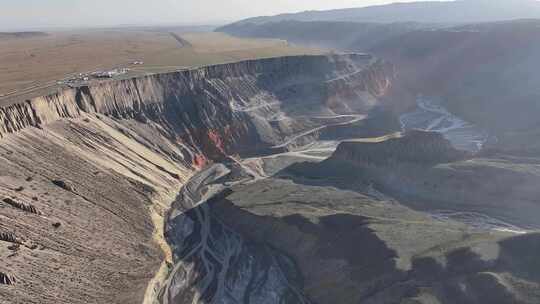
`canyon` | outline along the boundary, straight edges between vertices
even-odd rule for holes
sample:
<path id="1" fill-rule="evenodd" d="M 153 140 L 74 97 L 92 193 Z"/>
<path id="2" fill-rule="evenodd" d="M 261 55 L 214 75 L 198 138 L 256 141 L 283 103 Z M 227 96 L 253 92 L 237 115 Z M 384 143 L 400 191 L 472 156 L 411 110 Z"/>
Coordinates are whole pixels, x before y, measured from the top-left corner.
<path id="1" fill-rule="evenodd" d="M 345 53 L 328 55 L 294 56 L 250 60 L 79 86 L 0 107 L 0 259 L 0 303 L 445 303 L 537 303 L 540 299 L 538 216 L 540 159 L 487 145 L 478 150 L 464 151 L 441 134 L 404 128 L 399 118 L 411 108 L 401 106 L 399 72 L 394 65 L 368 54 Z"/>
<path id="2" fill-rule="evenodd" d="M 0 271 L 5 278 L 16 278 L 17 285 L 0 286 L 1 300 L 11 303 L 110 303 L 141 302 L 145 295 L 146 287 L 164 260 L 171 262 L 171 253 L 163 239 L 163 216 L 180 189 L 194 173 L 210 163 L 219 161 L 230 155 L 250 154 L 271 149 L 300 133 L 318 137 L 319 132 L 305 132 L 342 118 L 300 118 L 301 124 L 281 112 L 281 100 L 290 100 L 291 113 L 298 110 L 297 98 L 309 96 L 313 111 L 322 116 L 331 108 L 327 105 L 342 99 L 341 106 L 352 102 L 346 98 L 362 93 L 367 102 L 354 104 L 369 110 L 376 95 L 383 94 L 392 76 L 391 67 L 368 56 L 350 54 L 345 56 L 299 56 L 240 62 L 119 81 L 111 81 L 59 91 L 53 94 L 7 105 L 0 108 L 1 166 L 1 217 L 0 228 L 3 234 L 0 250 L 3 262 Z M 285 116 L 277 120 L 265 119 L 269 108 Z M 340 86 L 350 90 L 336 92 L 335 88 Z M 252 111 L 246 106 L 261 106 Z M 353 78 L 349 87 L 344 83 Z"/>
<path id="3" fill-rule="evenodd" d="M 509 153 L 533 156 L 538 155 L 539 148 L 538 97 L 538 60 L 540 27 L 538 19 L 523 19 L 507 20 L 501 17 L 495 21 L 483 22 L 442 22 L 434 24 L 416 19 L 411 22 L 372 23 L 364 16 L 352 22 L 336 19 L 325 19 L 303 20 L 300 13 L 284 20 L 266 21 L 265 17 L 256 22 L 245 20 L 217 29 L 223 32 L 242 37 L 260 37 L 285 39 L 291 43 L 321 47 L 333 50 L 350 50 L 372 54 L 394 64 L 397 72 L 397 78 L 394 84 L 394 98 L 401 101 L 388 104 L 398 115 L 410 112 L 423 107 L 418 102 L 419 97 L 431 104 L 442 106 L 448 113 L 456 116 L 463 123 L 476 126 L 474 130 L 467 130 L 468 135 L 477 137 L 478 142 L 484 142 L 489 134 L 488 145 Z M 464 1 L 402 4 L 402 8 L 409 6 L 412 11 L 419 12 L 418 8 L 425 5 L 472 6 L 487 6 L 492 5 L 491 9 L 500 9 L 505 6 L 523 10 L 527 5 L 515 6 L 514 0 L 495 1 Z M 393 13 L 392 8 L 401 5 L 388 5 L 357 10 L 364 13 L 371 9 Z M 335 13 L 354 15 L 356 9 L 346 9 Z M 531 5 L 538 6 L 535 1 L 523 1 Z M 402 10 L 401 17 L 411 17 Z M 448 9 L 437 13 L 446 15 Z M 511 13 L 513 9 L 507 9 L 504 13 Z M 322 12 L 331 15 L 334 11 Z M 470 12 L 472 8 L 463 9 Z"/>

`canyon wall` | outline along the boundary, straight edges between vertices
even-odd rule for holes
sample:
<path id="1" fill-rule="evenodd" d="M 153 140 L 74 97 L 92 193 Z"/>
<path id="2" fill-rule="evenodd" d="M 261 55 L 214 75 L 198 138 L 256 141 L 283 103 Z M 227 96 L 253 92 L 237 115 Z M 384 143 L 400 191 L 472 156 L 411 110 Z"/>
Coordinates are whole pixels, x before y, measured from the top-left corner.
<path id="1" fill-rule="evenodd" d="M 540 223 L 535 215 L 540 209 L 537 199 L 539 192 L 536 186 L 540 181 L 534 160 L 528 163 L 518 162 L 503 155 L 492 155 L 491 157 L 484 153 L 475 154 L 456 150 L 441 134 L 419 131 L 410 131 L 400 138 L 388 139 L 379 143 L 369 142 L 342 142 L 327 163 L 335 164 L 347 164 L 356 169 L 355 178 L 372 184 L 378 189 L 404 201 L 412 207 L 424 210 L 457 210 L 490 214 L 496 218 L 503 218 L 515 225 L 526 227 L 538 227 Z"/>
<path id="2" fill-rule="evenodd" d="M 420 165 L 430 165 L 450 162 L 462 160 L 473 155 L 453 148 L 450 142 L 444 138 L 443 134 L 427 132 L 413 130 L 406 133 L 403 137 L 387 139 L 378 143 L 368 142 L 344 142 L 339 145 L 332 158 L 350 161 L 365 166 L 389 166 L 401 163 L 414 163 Z"/>
<path id="3" fill-rule="evenodd" d="M 538 38 L 540 29 L 538 20 L 518 20 L 510 22 L 492 23 L 461 26 L 449 29 L 415 31 L 386 40 L 371 48 L 370 52 L 393 62 L 399 71 L 398 86 L 413 96 L 417 94 L 440 97 L 448 110 L 463 119 L 487 130 L 498 138 L 497 148 L 516 154 L 538 155 L 539 150 L 539 111 L 538 102 L 540 95 L 537 84 L 539 80 L 538 66 L 540 62 L 538 55 L 540 44 Z M 413 98 L 409 105 L 414 106 Z"/>
<path id="4" fill-rule="evenodd" d="M 262 102 L 258 106 L 279 103 L 281 108 L 290 103 L 299 102 L 308 103 L 318 109 L 327 108 L 339 113 L 367 112 L 376 105 L 377 98 L 385 94 L 394 78 L 392 65 L 377 60 L 368 55 L 350 54 L 335 56 L 305 56 L 264 59 L 206 67 L 198 69 L 117 81 L 113 81 L 62 90 L 57 93 L 29 100 L 0 108 L 0 138 L 29 127 L 41 128 L 46 125 L 62 119 L 77 118 L 87 114 L 105 115 L 114 119 L 134 119 L 143 123 L 150 120 L 164 126 L 170 133 L 196 149 L 210 141 L 224 141 L 216 146 L 227 145 L 219 148 L 237 152 L 251 138 L 251 143 L 256 141 L 253 127 L 246 122 L 246 111 L 236 111 L 229 103 L 245 106 L 257 101 Z M 235 141 L 240 137 L 244 142 Z"/>
<path id="5" fill-rule="evenodd" d="M 222 102 L 224 109 L 228 107 L 227 101 L 237 98 L 242 99 L 252 98 L 261 89 L 279 89 L 301 83 L 323 84 L 316 82 L 329 80 L 343 80 L 348 77 L 354 77 L 356 81 L 352 89 L 359 89 L 376 95 L 382 95 L 388 87 L 392 75 L 387 64 L 380 62 L 370 65 L 371 56 L 351 54 L 335 56 L 308 56 L 275 58 L 256 60 L 205 67 L 197 69 L 116 81 L 109 81 L 91 85 L 61 90 L 57 93 L 29 100 L 0 108 L 0 136 L 15 132 L 27 127 L 38 127 L 63 118 L 79 118 L 82 112 L 110 115 L 116 118 L 136 118 L 140 115 L 158 116 L 166 110 L 182 110 L 174 108 L 191 99 L 223 98 Z M 341 92 L 332 84 L 328 90 L 328 99 Z M 255 77 L 259 83 L 253 83 L 248 77 Z M 333 79 L 332 74 L 338 78 Z"/>
<path id="6" fill-rule="evenodd" d="M 419 94 L 440 98 L 448 110 L 464 120 L 479 126 L 498 138 L 497 148 L 513 154 L 535 156 L 540 152 L 539 93 L 538 86 L 539 78 L 538 68 L 540 64 L 539 21 L 533 19 L 451 26 L 413 23 L 370 24 L 329 21 L 285 21 L 266 23 L 236 23 L 217 29 L 234 35 L 285 39 L 294 43 L 323 46 L 345 50 L 363 51 L 385 59 L 396 65 L 397 77 L 392 86 L 393 96 L 388 99 L 387 107 L 398 113 L 407 112 L 416 106 L 416 99 Z"/>
<path id="7" fill-rule="evenodd" d="M 82 87 L 65 89 L 53 94 L 0 107 L 0 232 L 8 236 L 0 242 L 0 257 L 4 262 L 0 269 L 13 284 L 0 287 L 0 299 L 13 303 L 124 303 L 151 302 L 174 257 L 163 237 L 164 214 L 180 188 L 194 173 L 209 163 L 226 159 L 231 155 L 250 153 L 272 148 L 298 133 L 323 125 L 320 119 L 305 118 L 302 111 L 327 114 L 357 111 L 353 108 L 340 106 L 340 99 L 345 103 L 357 102 L 365 115 L 376 105 L 377 97 L 384 94 L 393 77 L 391 65 L 364 55 L 342 55 L 283 57 L 233 63 L 184 71 L 116 81 L 105 81 Z M 342 90 L 348 91 L 347 96 L 340 96 Z"/>

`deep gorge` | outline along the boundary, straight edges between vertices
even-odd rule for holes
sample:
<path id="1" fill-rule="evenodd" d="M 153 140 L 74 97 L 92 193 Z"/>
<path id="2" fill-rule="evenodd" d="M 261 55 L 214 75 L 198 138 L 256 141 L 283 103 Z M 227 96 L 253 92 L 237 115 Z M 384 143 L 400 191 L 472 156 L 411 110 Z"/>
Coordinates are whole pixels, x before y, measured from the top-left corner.
<path id="1" fill-rule="evenodd" d="M 28 304 L 40 298 L 40 303 L 55 303 L 142 302 L 148 282 L 153 278 L 163 260 L 173 262 L 162 235 L 163 217 L 178 191 L 194 173 L 211 163 L 221 161 L 235 155 L 252 155 L 269 150 L 297 134 L 327 124 L 326 119 L 311 119 L 309 115 L 367 114 L 390 87 L 393 74 L 392 66 L 365 55 L 344 55 L 284 57 L 234 63 L 166 74 L 161 74 L 126 80 L 102 82 L 94 85 L 62 90 L 57 93 L 24 101 L 0 108 L 1 166 L 0 195 L 38 210 L 40 215 L 4 205 L 0 230 L 15 234 L 22 246 L 0 270 L 17 278 L 17 284 L 6 290 L 6 296 Z M 311 104 L 311 113 L 305 117 L 296 107 L 299 101 Z M 63 293 L 55 294 L 53 289 L 41 290 L 44 285 L 62 287 Z M 283 119 L 274 121 L 266 118 L 272 113 L 279 113 Z M 26 264 L 29 258 L 34 264 L 30 268 Z M 52 181 L 61 181 L 64 187 L 60 187 Z M 321 134 L 309 134 L 313 139 Z"/>
<path id="2" fill-rule="evenodd" d="M 0 107 L 0 252 L 0 295 L 14 303 L 345 303 L 443 303 L 537 303 L 538 270 L 534 248 L 538 248 L 538 162 L 533 158 L 521 158 L 490 147 L 477 152 L 458 151 L 443 135 L 415 130 L 402 133 L 396 109 L 402 101 L 394 90 L 397 72 L 393 65 L 363 53 L 338 55 L 285 57 L 254 60 L 115 81 L 104 81 Z"/>

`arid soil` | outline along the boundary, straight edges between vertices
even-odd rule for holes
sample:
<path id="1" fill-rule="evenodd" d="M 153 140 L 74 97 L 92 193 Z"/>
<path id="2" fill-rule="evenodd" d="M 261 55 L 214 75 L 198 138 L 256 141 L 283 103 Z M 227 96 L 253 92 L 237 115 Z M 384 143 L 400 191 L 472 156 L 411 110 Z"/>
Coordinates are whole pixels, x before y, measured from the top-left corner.
<path id="1" fill-rule="evenodd" d="M 68 31 L 53 32 L 41 35 L 33 34 L 5 35 L 0 38 L 0 105 L 9 101 L 15 102 L 23 97 L 12 96 L 29 91 L 31 97 L 48 94 L 51 90 L 44 88 L 54 87 L 57 81 L 72 77 L 80 73 L 111 69 L 118 67 L 128 67 L 133 69 L 131 76 L 152 73 L 170 71 L 192 67 L 249 59 L 288 55 L 321 53 L 317 50 L 290 46 L 285 41 L 262 39 L 240 39 L 217 33 L 187 33 L 164 30 L 151 30 L 123 28 L 119 29 Z M 131 65 L 136 61 L 143 61 L 144 65 Z M 179 44 L 177 37 L 189 43 Z"/>

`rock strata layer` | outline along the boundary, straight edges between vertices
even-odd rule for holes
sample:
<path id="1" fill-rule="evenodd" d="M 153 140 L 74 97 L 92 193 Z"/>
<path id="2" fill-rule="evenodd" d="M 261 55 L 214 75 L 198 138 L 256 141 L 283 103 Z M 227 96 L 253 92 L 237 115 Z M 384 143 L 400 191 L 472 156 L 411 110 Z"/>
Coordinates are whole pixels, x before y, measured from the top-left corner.
<path id="1" fill-rule="evenodd" d="M 3 281 L 16 277 L 16 285 L 0 285 L 0 303 L 137 303 L 150 301 L 157 294 L 168 264 L 179 254 L 170 250 L 163 237 L 164 215 L 179 190 L 195 172 L 213 162 L 224 160 L 230 155 L 253 154 L 274 149 L 283 150 L 301 139 L 319 137 L 318 129 L 337 122 L 328 115 L 354 114 L 352 124 L 376 106 L 378 96 L 384 95 L 394 76 L 392 66 L 365 55 L 347 54 L 343 55 L 286 57 L 239 62 L 184 71 L 116 81 L 105 81 L 86 86 L 61 90 L 57 93 L 0 107 L 0 257 L 0 272 L 8 274 Z M 313 119 L 305 116 L 307 110 L 321 118 Z M 264 264 L 270 274 L 273 270 L 270 264 Z"/>

